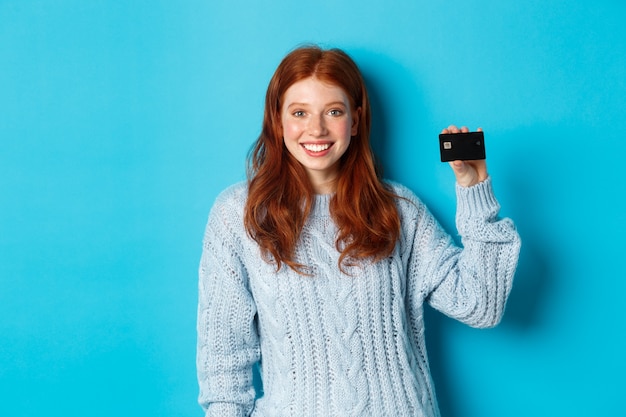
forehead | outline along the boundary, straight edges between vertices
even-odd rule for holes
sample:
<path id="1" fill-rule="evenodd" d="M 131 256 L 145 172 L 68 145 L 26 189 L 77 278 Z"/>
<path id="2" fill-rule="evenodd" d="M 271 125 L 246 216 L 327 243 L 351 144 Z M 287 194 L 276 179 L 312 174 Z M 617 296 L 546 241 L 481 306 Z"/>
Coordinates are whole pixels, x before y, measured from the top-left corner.
<path id="1" fill-rule="evenodd" d="M 322 81 L 314 77 L 308 77 L 293 84 L 285 91 L 284 98 L 284 103 L 287 105 L 292 102 L 298 102 L 305 103 L 321 101 L 340 101 L 349 104 L 349 99 L 344 89 L 337 85 L 332 83 Z"/>

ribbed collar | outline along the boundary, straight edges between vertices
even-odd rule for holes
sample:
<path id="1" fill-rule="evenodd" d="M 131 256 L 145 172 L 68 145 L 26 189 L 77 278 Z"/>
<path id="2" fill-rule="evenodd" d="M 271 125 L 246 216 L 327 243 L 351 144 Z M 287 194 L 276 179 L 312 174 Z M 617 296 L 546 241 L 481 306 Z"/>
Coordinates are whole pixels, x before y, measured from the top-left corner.
<path id="1" fill-rule="evenodd" d="M 329 210 L 330 202 L 334 194 L 315 194 L 313 198 L 313 205 L 311 211 L 310 216 L 321 217 L 325 216 L 329 216 L 330 212 Z"/>

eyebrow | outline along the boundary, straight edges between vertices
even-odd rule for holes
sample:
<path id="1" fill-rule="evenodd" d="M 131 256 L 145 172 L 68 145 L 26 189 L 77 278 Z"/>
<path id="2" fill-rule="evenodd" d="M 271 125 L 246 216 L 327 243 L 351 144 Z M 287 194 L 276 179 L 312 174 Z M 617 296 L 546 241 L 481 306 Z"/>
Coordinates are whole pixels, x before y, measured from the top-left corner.
<path id="1" fill-rule="evenodd" d="M 349 107 L 349 105 L 348 105 L 342 101 L 334 101 L 324 105 L 324 107 L 334 106 L 338 106 Z M 293 102 L 295 103 L 291 103 L 286 107 L 290 108 L 294 106 L 300 107 L 303 106 L 307 106 L 311 104 L 309 103 Z"/>

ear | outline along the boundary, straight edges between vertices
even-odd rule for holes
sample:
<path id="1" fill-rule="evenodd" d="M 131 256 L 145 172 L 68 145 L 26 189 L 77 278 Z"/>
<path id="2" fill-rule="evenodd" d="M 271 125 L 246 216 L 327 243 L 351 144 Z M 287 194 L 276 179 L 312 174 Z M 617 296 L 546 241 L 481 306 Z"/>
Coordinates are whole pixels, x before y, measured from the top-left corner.
<path id="1" fill-rule="evenodd" d="M 352 119 L 351 136 L 356 136 L 359 130 L 359 124 L 361 112 L 361 107 L 358 107 L 352 114 Z"/>

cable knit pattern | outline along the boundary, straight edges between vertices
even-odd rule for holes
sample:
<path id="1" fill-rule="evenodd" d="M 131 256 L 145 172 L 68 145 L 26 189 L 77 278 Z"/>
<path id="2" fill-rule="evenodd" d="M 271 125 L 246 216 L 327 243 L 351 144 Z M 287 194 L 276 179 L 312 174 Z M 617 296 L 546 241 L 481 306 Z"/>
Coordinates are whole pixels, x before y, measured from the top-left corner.
<path id="1" fill-rule="evenodd" d="M 200 388 L 199 401 L 208 416 L 298 417 L 315 416 L 415 416 L 434 417 L 439 415 L 425 348 L 423 306 L 426 301 L 440 311 L 474 327 L 492 327 L 501 319 L 518 259 L 520 239 L 511 220 L 497 218 L 499 206 L 492 192 L 491 179 L 470 188 L 457 187 L 457 227 L 462 238 L 463 249 L 458 247 L 414 194 L 401 185 L 392 184 L 396 193 L 403 198 L 397 200 L 402 226 L 401 237 L 391 257 L 375 263 L 369 262 L 347 268 L 348 276 L 340 272 L 337 263 L 340 255 L 335 248 L 337 229 L 329 214 L 330 195 L 317 195 L 295 253 L 297 261 L 310 267 L 313 276 L 302 276 L 287 268 L 276 271 L 274 266 L 263 261 L 257 244 L 246 235 L 242 218 L 247 190 L 245 182 L 235 185 L 221 193 L 209 215 L 199 272 L 198 345 L 197 365 Z M 258 399 L 252 383 L 252 366 L 260 360 L 264 394 Z"/>

